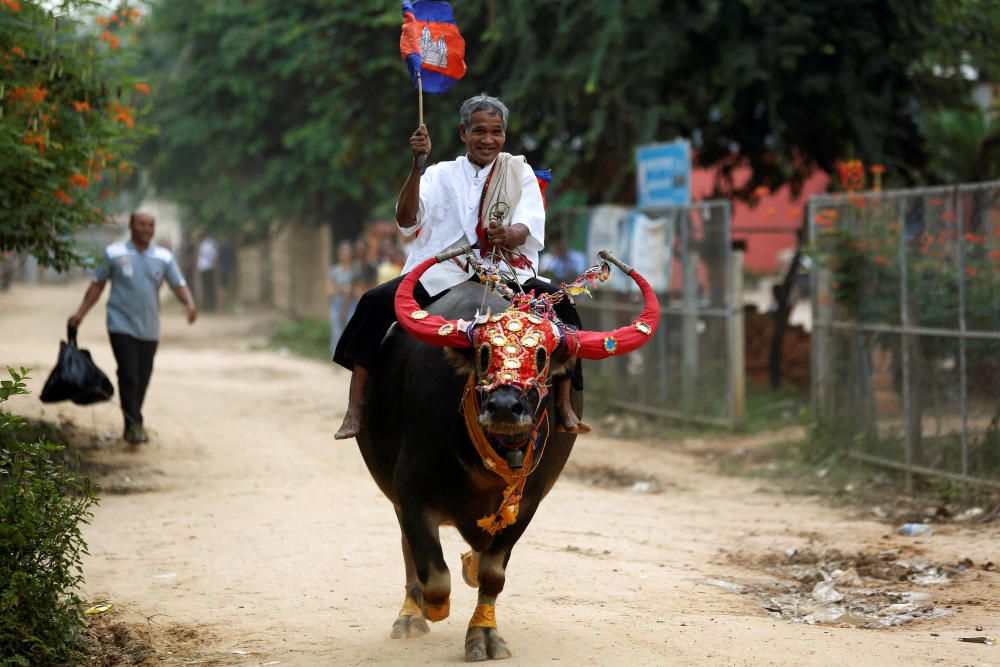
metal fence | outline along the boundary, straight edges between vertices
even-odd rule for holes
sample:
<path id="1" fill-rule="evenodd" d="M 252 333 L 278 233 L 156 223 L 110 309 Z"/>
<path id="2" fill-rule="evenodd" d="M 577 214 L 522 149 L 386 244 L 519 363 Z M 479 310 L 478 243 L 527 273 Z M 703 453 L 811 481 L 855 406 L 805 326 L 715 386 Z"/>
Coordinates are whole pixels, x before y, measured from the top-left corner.
<path id="1" fill-rule="evenodd" d="M 648 345 L 628 355 L 586 365 L 587 394 L 605 406 L 674 419 L 734 427 L 743 423 L 745 410 L 742 287 L 742 252 L 731 250 L 731 203 L 725 200 L 700 202 L 692 206 L 640 211 L 608 207 L 550 215 L 548 225 L 562 230 L 593 258 L 600 246 L 609 246 L 619 257 L 637 267 L 656 289 L 662 306 L 659 332 Z M 624 325 L 642 309 L 642 301 L 627 277 L 615 276 L 609 284 L 594 291 L 593 298 L 577 297 L 576 303 L 586 328 L 608 330 Z"/>
<path id="2" fill-rule="evenodd" d="M 816 261 L 812 358 L 813 406 L 825 430 L 836 435 L 853 458 L 916 473 L 1000 485 L 1000 194 L 1000 181 L 947 187 L 813 197 L 808 205 L 809 229 Z"/>

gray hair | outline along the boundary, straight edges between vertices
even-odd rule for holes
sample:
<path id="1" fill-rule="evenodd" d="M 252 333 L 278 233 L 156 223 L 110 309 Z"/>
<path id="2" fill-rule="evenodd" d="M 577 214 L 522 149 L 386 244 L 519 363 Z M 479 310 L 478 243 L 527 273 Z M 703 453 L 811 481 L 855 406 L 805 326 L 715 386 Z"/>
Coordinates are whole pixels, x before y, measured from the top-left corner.
<path id="1" fill-rule="evenodd" d="M 495 115 L 499 114 L 502 118 L 504 129 L 506 129 L 509 113 L 508 108 L 499 99 L 490 96 L 485 93 L 467 99 L 462 105 L 460 109 L 460 116 L 462 124 L 467 128 L 471 123 L 472 114 L 478 111 L 485 111 L 491 115 Z"/>

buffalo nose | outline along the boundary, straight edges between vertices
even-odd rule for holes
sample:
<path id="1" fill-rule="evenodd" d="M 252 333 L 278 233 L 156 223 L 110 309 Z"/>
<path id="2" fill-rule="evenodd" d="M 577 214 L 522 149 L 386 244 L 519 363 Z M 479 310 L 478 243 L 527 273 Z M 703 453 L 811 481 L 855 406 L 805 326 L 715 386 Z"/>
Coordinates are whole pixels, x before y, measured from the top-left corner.
<path id="1" fill-rule="evenodd" d="M 520 396 L 510 393 L 505 392 L 492 394 L 483 405 L 485 414 L 494 422 L 506 423 L 515 423 L 521 421 L 527 412 Z"/>

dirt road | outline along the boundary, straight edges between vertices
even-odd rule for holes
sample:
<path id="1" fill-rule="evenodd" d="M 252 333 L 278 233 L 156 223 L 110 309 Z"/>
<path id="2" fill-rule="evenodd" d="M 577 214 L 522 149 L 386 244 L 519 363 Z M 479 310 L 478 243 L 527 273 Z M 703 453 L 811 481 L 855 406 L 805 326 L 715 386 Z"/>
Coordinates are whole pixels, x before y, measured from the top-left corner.
<path id="1" fill-rule="evenodd" d="M 42 406 L 36 396 L 53 363 L 66 318 L 85 290 L 78 285 L 15 288 L 0 295 L 0 364 L 34 367 L 34 396 L 12 400 L 12 408 L 26 415 L 67 420 L 106 439 L 96 439 L 91 455 L 107 467 L 101 478 L 106 490 L 85 535 L 91 548 L 85 563 L 87 599 L 113 601 L 113 620 L 142 630 L 158 652 L 144 664 L 332 665 L 460 663 L 466 623 L 475 605 L 475 593 L 460 581 L 458 556 L 464 547 L 453 530 L 442 531 L 453 572 L 452 615 L 420 640 L 391 640 L 388 633 L 403 598 L 402 562 L 394 514 L 369 477 L 354 443 L 332 440 L 345 400 L 348 375 L 330 365 L 288 357 L 259 346 L 265 317 L 206 317 L 189 329 L 174 304 L 164 312 L 164 333 L 145 410 L 153 441 L 133 452 L 117 439 L 121 421 L 115 404 Z M 1000 574 L 984 565 L 1000 559 L 1000 526 L 941 526 L 928 538 L 898 538 L 888 525 L 829 508 L 816 498 L 784 495 L 757 481 L 721 476 L 695 452 L 706 447 L 750 447 L 778 436 L 644 443 L 604 437 L 599 432 L 578 440 L 569 471 L 550 494 L 511 559 L 497 613 L 500 629 L 514 654 L 511 665 L 1000 665 L 1000 647 L 958 642 L 959 637 L 1000 634 Z M 950 583 L 883 582 L 857 558 L 861 590 L 890 591 L 902 611 L 907 600 L 922 600 L 922 618 L 896 628 L 864 629 L 847 623 L 810 625 L 777 617 L 815 598 L 795 587 L 794 568 L 831 558 L 830 548 L 911 572 L 938 573 Z M 115 370 L 99 306 L 84 323 L 79 340 L 110 375 Z"/>

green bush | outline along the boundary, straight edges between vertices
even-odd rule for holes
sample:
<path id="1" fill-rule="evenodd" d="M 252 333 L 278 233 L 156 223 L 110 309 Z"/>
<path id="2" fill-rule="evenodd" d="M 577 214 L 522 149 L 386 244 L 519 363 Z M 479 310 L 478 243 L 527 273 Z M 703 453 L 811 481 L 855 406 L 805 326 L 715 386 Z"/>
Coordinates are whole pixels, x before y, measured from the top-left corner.
<path id="1" fill-rule="evenodd" d="M 0 648 L 0 666 L 64 664 L 72 662 L 79 645 L 83 623 L 80 599 L 74 591 L 82 581 L 81 556 L 88 552 L 79 527 L 93 516 L 89 510 L 97 501 L 89 479 L 79 477 L 52 460 L 52 455 L 62 448 L 43 439 L 26 443 L 21 432 L 26 423 L 16 415 L 0 411 Z M 12 395 L 27 394 L 23 380 L 27 378 L 27 369 L 15 370 L 8 368 L 11 379 L 0 382 L 0 408 Z"/>
<path id="2" fill-rule="evenodd" d="M 323 321 L 304 318 L 299 320 L 282 322 L 276 328 L 270 340 L 271 346 L 279 348 L 285 348 L 292 353 L 301 356 L 330 362 L 331 356 L 330 349 L 331 329 L 329 321 Z"/>

